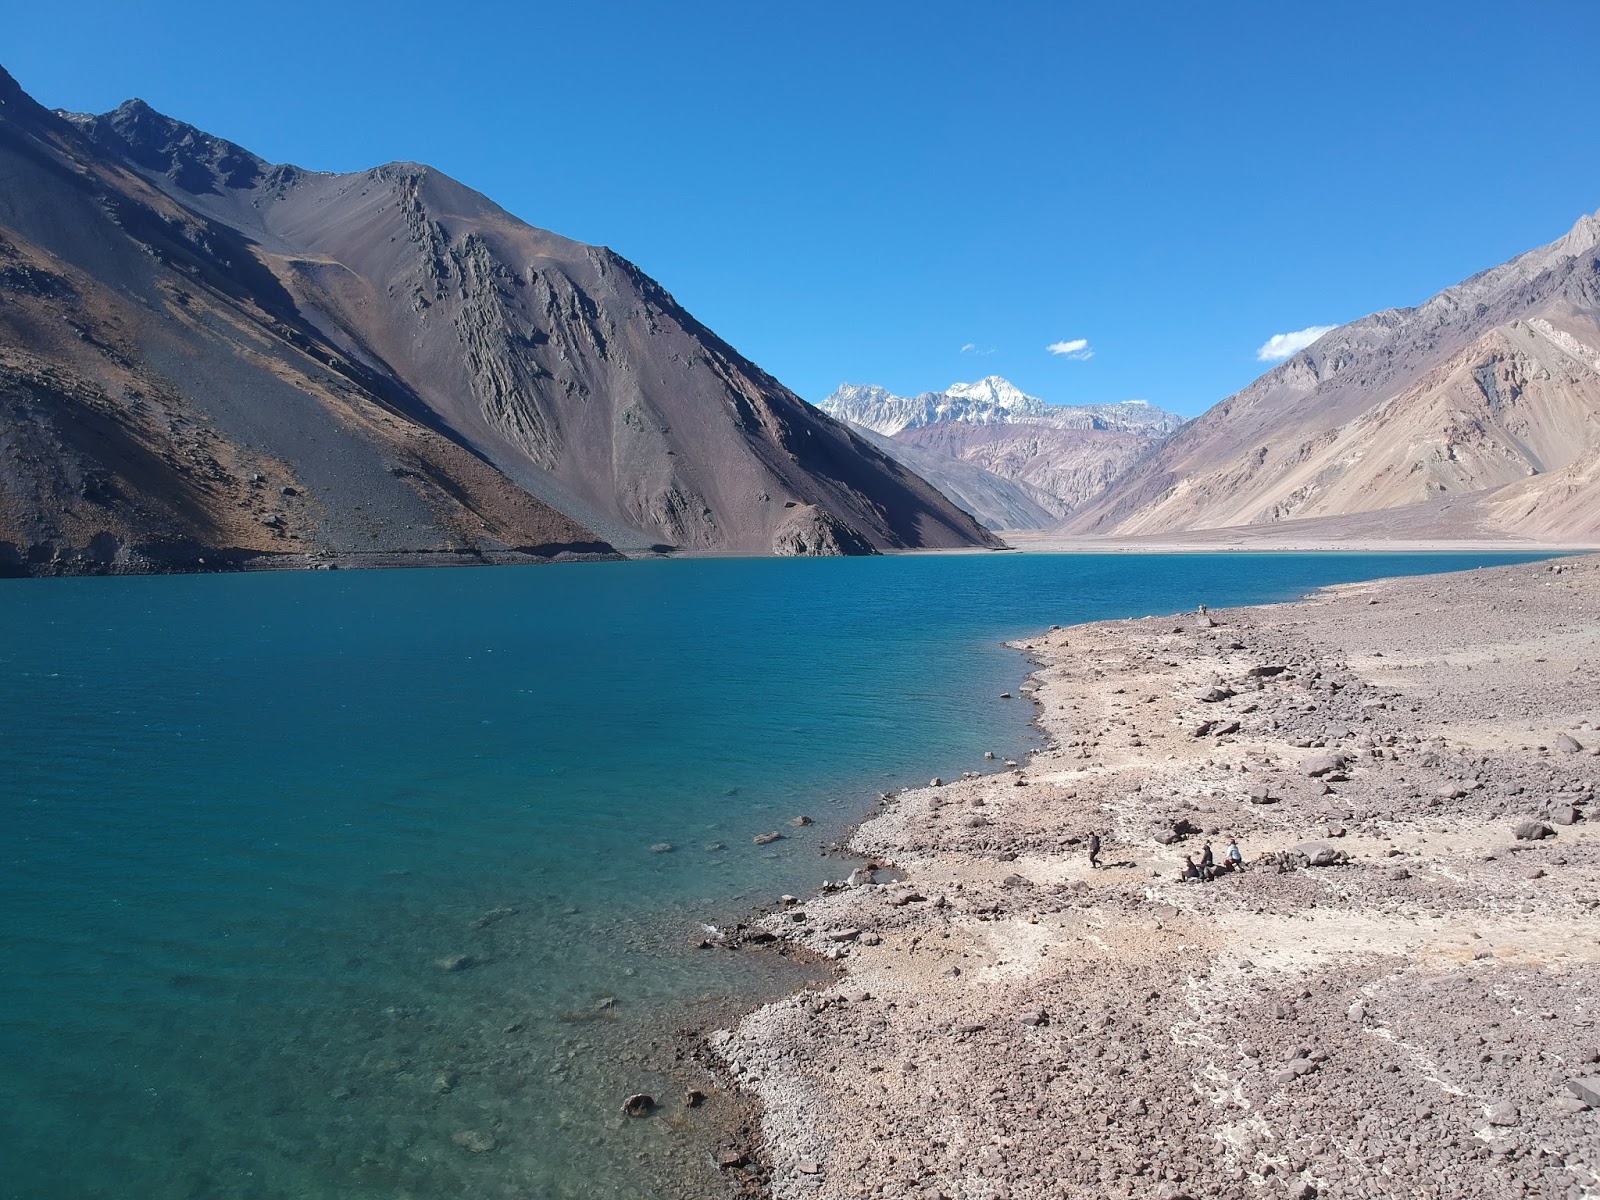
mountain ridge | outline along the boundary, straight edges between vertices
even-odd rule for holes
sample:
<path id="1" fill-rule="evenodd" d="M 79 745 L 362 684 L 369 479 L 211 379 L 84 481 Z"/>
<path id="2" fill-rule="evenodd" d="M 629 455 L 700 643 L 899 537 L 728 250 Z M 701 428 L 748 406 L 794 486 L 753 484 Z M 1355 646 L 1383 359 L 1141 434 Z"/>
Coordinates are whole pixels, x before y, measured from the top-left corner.
<path id="1" fill-rule="evenodd" d="M 0 70 L 0 253 L 13 275 L 60 282 L 0 292 L 0 382 L 43 421 L 41 438 L 82 459 L 58 464 L 37 447 L 0 465 L 0 570 L 185 569 L 211 549 L 213 562 L 256 554 L 478 555 L 642 552 L 665 548 L 742 553 L 835 553 L 999 543 L 931 485 L 802 401 L 682 309 L 663 287 L 622 256 L 525 224 L 489 199 L 430 167 L 402 162 L 339 175 L 274 164 L 133 100 L 101 116 L 48 113 Z M 87 397 L 155 467 L 132 476 L 66 436 L 77 418 L 68 396 Z M 196 492 L 172 464 L 210 445 L 216 478 Z M 114 478 L 114 489 L 82 495 L 56 486 L 60 473 Z M 139 415 L 159 397 L 160 420 Z"/>
<path id="2" fill-rule="evenodd" d="M 907 399 L 875 385 L 843 385 L 819 404 L 824 411 L 879 439 L 876 443 L 970 507 L 978 518 L 998 531 L 1050 528 L 1101 492 L 1133 462 L 1184 423 L 1184 419 L 1140 400 L 1096 405 L 1053 405 L 1026 393 L 1000 376 L 992 376 Z"/>
<path id="3" fill-rule="evenodd" d="M 1411 527 L 1438 529 L 1444 502 L 1464 536 L 1592 540 L 1600 535 L 1600 504 L 1587 514 L 1563 492 L 1594 476 L 1593 457 L 1600 452 L 1600 214 L 1583 216 L 1559 239 L 1480 272 L 1413 307 L 1386 309 L 1339 327 L 1191 422 L 1065 523 L 1067 534 L 1092 536 L 1153 536 L 1390 512 L 1398 537 Z"/>

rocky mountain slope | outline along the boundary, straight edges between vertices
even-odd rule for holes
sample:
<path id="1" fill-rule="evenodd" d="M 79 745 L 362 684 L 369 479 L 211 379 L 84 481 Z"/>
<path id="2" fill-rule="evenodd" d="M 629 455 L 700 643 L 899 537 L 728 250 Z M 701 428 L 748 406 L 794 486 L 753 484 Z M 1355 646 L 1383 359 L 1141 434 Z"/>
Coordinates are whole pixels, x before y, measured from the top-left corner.
<path id="1" fill-rule="evenodd" d="M 1046 529 L 1100 493 L 1146 451 L 1184 424 L 1182 418 L 1140 401 L 1084 406 L 1053 405 L 1027 394 L 997 375 L 972 383 L 955 383 L 944 391 L 905 398 L 873 385 L 843 385 L 819 405 L 825 413 L 889 440 L 876 443 L 969 507 L 980 519 L 998 530 Z"/>
<path id="2" fill-rule="evenodd" d="M 0 570 L 177 569 L 225 565 L 256 556 L 328 555 L 370 561 L 425 554 L 473 562 L 671 548 L 742 553 L 846 553 L 905 547 L 995 545 L 993 537 L 927 483 L 782 387 L 690 316 L 656 283 L 616 254 L 533 228 L 432 168 L 402 163 L 344 175 L 277 166 L 133 101 L 102 117 L 46 112 L 0 71 Z"/>
<path id="3" fill-rule="evenodd" d="M 1185 427 L 1066 523 L 1070 533 L 1125 536 L 1173 534 L 1196 530 L 1314 522 L 1325 533 L 1343 524 L 1382 528 L 1386 536 L 1525 537 L 1554 542 L 1600 541 L 1600 217 L 1588 215 L 1563 238 L 1446 290 L 1416 308 L 1388 310 L 1338 328 Z"/>
<path id="4" fill-rule="evenodd" d="M 859 435 L 931 483 L 987 527 L 996 530 L 1026 530 L 1047 528 L 1056 524 L 1060 516 L 1057 498 L 1025 482 L 1005 477 L 982 466 L 900 438 L 885 436 L 864 427 L 852 426 Z"/>

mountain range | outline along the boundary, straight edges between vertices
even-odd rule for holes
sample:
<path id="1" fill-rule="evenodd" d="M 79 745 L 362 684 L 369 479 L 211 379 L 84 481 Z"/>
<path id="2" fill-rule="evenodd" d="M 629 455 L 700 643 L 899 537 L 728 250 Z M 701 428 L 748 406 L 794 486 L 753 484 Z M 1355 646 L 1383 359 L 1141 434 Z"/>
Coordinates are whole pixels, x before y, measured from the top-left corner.
<path id="1" fill-rule="evenodd" d="M 132 100 L 101 116 L 46 111 L 0 70 L 0 572 L 189 569 L 284 559 L 515 561 L 680 549 L 751 554 L 867 553 L 891 548 L 997 546 L 996 538 L 923 479 L 796 396 L 693 318 L 656 282 L 619 255 L 532 227 L 441 172 L 410 162 L 339 175 L 274 164 Z"/>
<path id="2" fill-rule="evenodd" d="M 1564 237 L 1446 289 L 1417 307 L 1386 310 L 1337 328 L 1176 432 L 1065 522 L 1065 533 L 1082 536 L 1189 536 L 1222 529 L 1319 538 L 1507 538 L 1590 545 L 1600 540 L 1600 214 L 1582 217 Z"/>
<path id="3" fill-rule="evenodd" d="M 968 507 L 981 521 L 998 530 L 1047 529 L 1096 496 L 1143 454 L 1184 424 L 1184 419 L 1142 401 L 1082 406 L 1055 405 L 1028 394 L 997 375 L 971 383 L 956 383 L 943 390 L 904 398 L 877 386 L 844 384 L 818 405 L 825 412 L 876 438 L 876 444 Z"/>

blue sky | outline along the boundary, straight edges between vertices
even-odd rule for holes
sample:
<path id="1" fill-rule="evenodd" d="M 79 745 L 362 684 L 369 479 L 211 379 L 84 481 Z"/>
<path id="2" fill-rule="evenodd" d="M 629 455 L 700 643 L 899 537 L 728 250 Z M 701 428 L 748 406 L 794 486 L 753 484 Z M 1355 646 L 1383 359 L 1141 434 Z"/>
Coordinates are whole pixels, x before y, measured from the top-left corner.
<path id="1" fill-rule="evenodd" d="M 1000 4 L 742 3 L 277 3 L 270 6 L 88 0 L 68 6 L 8 2 L 0 62 L 47 105 L 100 112 L 132 95 L 273 160 L 338 171 L 409 158 L 440 167 L 534 224 L 617 249 L 660 280 L 697 316 L 809 400 L 845 381 L 880 383 L 904 394 L 997 372 L 1050 401 L 1073 404 L 1139 398 L 1195 414 L 1267 369 L 1255 353 L 1270 337 L 1408 303 L 1563 233 L 1582 213 L 1600 209 L 1600 158 L 1591 145 L 1600 3 L 1585 2 Z"/>

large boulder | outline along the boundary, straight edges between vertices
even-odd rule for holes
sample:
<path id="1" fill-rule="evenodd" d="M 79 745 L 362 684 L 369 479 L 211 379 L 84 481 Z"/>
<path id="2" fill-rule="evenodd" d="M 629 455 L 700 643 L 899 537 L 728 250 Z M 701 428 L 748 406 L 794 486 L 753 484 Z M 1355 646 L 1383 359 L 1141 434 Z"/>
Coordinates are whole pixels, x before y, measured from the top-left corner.
<path id="1" fill-rule="evenodd" d="M 1307 757 L 1301 764 L 1301 771 L 1310 778 L 1320 778 L 1341 772 L 1345 764 L 1343 756 L 1336 754 L 1318 754 Z"/>
<path id="2" fill-rule="evenodd" d="M 1302 843 L 1295 847 L 1294 853 L 1307 861 L 1310 866 L 1320 867 L 1341 864 L 1348 861 L 1348 855 L 1343 851 L 1334 849 L 1325 842 L 1310 841 Z"/>
<path id="3" fill-rule="evenodd" d="M 1555 831 L 1541 821 L 1529 818 L 1518 822 L 1514 828 L 1514 834 L 1517 840 L 1526 841 L 1537 841 L 1553 836 Z"/>

